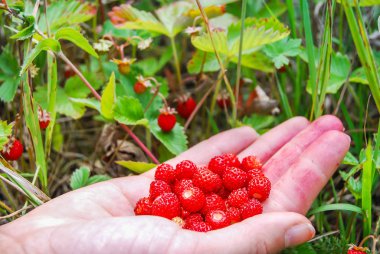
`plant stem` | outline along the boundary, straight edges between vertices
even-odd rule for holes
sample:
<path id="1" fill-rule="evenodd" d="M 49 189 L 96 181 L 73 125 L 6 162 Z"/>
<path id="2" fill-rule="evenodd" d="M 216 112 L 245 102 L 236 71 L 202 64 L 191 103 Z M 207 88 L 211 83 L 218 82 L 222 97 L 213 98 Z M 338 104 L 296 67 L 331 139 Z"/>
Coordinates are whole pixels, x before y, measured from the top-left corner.
<path id="1" fill-rule="evenodd" d="M 177 79 L 178 85 L 180 92 L 183 92 L 182 80 L 181 75 L 181 69 L 178 54 L 175 42 L 175 38 L 174 37 L 170 37 L 171 44 L 174 58 L 175 63 L 175 67 Z"/>
<path id="2" fill-rule="evenodd" d="M 243 41 L 245 25 L 245 21 L 247 6 L 247 0 L 243 0 L 242 2 L 241 17 L 241 25 L 239 43 L 238 63 L 237 64 L 237 73 L 235 89 L 235 104 L 236 104 L 233 110 L 232 117 L 233 121 L 233 125 L 236 126 L 237 122 L 237 115 L 239 96 L 240 83 L 241 71 L 241 63 L 242 53 Z"/>

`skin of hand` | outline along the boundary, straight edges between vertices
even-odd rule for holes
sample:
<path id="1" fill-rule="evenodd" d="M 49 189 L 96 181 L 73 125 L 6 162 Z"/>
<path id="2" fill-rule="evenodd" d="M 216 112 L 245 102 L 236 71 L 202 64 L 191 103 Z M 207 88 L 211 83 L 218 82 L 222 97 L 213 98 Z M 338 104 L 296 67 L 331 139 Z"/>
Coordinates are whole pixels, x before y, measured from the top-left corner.
<path id="1" fill-rule="evenodd" d="M 261 253 L 276 253 L 285 248 L 306 242 L 314 236 L 315 232 L 309 220 L 305 216 L 313 201 L 335 171 L 348 150 L 350 145 L 350 137 L 343 133 L 343 126 L 340 120 L 333 116 L 326 115 L 311 123 L 301 117 L 292 118 L 260 136 L 251 128 L 243 127 L 226 131 L 200 143 L 167 163 L 174 165 L 185 159 L 189 159 L 198 164 L 206 164 L 212 156 L 227 153 L 237 154 L 240 159 L 248 155 L 256 155 L 264 162 L 263 170 L 272 183 L 272 190 L 269 199 L 264 202 L 264 213 L 222 229 L 204 233 L 195 232 L 181 229 L 173 222 L 164 218 L 152 216 L 134 216 L 134 206 L 138 199 L 148 195 L 150 183 L 154 176 L 154 170 L 138 176 L 119 178 L 97 184 L 67 193 L 48 202 L 15 221 L 0 227 L 0 252 L 4 254 L 9 253 L 114 253 Z"/>

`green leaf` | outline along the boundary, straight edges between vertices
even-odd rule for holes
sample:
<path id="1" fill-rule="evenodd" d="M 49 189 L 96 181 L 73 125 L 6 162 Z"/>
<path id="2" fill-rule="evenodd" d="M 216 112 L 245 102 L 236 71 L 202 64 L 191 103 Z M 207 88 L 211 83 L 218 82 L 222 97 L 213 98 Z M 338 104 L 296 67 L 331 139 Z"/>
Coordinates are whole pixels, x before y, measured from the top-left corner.
<path id="1" fill-rule="evenodd" d="M 359 164 L 359 161 L 351 154 L 353 153 L 347 152 L 342 162 L 342 164 L 348 165 L 352 165 L 354 166 Z"/>
<path id="2" fill-rule="evenodd" d="M 10 39 L 24 40 L 28 38 L 32 37 L 35 31 L 35 20 L 34 16 L 25 16 L 25 22 L 26 27 L 22 29 L 22 30 L 10 37 Z"/>
<path id="3" fill-rule="evenodd" d="M 177 155 L 187 150 L 187 138 L 184 132 L 183 127 L 178 124 L 180 123 L 176 123 L 175 127 L 169 132 L 163 132 L 160 128 L 157 123 L 157 120 L 151 120 L 150 123 L 150 128 L 151 132 L 169 151 L 175 155 Z"/>
<path id="4" fill-rule="evenodd" d="M 302 39 L 283 39 L 283 40 L 267 45 L 263 48 L 263 52 L 271 59 L 275 65 L 276 69 L 280 69 L 282 66 L 290 64 L 289 63 L 289 58 L 287 57 L 294 57 L 300 54 L 301 52 L 300 46 L 302 41 L 300 40 Z"/>
<path id="5" fill-rule="evenodd" d="M 157 166 L 156 164 L 143 162 L 129 161 L 116 161 L 116 163 L 134 172 L 139 174 L 144 173 L 152 169 Z"/>
<path id="6" fill-rule="evenodd" d="M 114 114 L 113 113 L 113 108 L 115 101 L 115 75 L 113 71 L 108 82 L 108 83 L 103 91 L 103 93 L 101 99 L 101 114 L 107 119 L 113 119 Z"/>
<path id="7" fill-rule="evenodd" d="M 87 183 L 90 175 L 90 171 L 89 168 L 85 167 L 80 167 L 80 168 L 75 170 L 70 179 L 70 187 L 74 190 L 78 189 L 82 187 L 86 186 Z"/>
<path id="8" fill-rule="evenodd" d="M 274 71 L 273 65 L 270 59 L 264 54 L 260 51 L 252 54 L 247 55 L 243 55 L 241 61 L 241 65 L 248 68 L 258 70 L 264 72 L 270 73 Z M 235 63 L 238 63 L 238 57 L 234 57 L 230 60 Z"/>
<path id="9" fill-rule="evenodd" d="M 43 51 L 46 51 L 51 50 L 55 52 L 59 52 L 61 49 L 59 42 L 56 40 L 48 38 L 41 41 L 35 46 L 29 54 L 24 60 L 24 62 L 20 72 L 20 77 L 32 63 L 35 58 Z"/>
<path id="10" fill-rule="evenodd" d="M 358 0 L 360 1 L 356 0 L 347 0 L 348 4 L 352 6 L 356 6 L 355 2 L 358 2 L 360 7 L 364 7 L 375 6 L 380 5 L 380 0 Z M 338 3 L 341 3 L 341 0 L 337 0 Z"/>
<path id="11" fill-rule="evenodd" d="M 323 205 L 315 209 L 314 209 L 308 213 L 309 216 L 318 213 L 328 211 L 347 211 L 361 214 L 362 213 L 362 209 L 360 207 L 350 204 L 341 203 L 338 203 L 334 204 L 329 204 Z"/>
<path id="12" fill-rule="evenodd" d="M 1 121 L 0 119 L 0 151 L 2 150 L 4 145 L 8 142 L 8 137 L 12 134 L 12 130 L 14 123 L 7 124 L 7 122 L 5 121 Z"/>
<path id="13" fill-rule="evenodd" d="M 16 93 L 20 83 L 19 70 L 19 66 L 17 60 L 13 54 L 12 54 L 9 46 L 3 47 L 3 51 L 0 56 L 0 84 L 0 96 L 0 100 L 7 102 L 11 102 L 13 99 Z"/>
<path id="14" fill-rule="evenodd" d="M 128 96 L 124 96 L 118 98 L 114 107 L 114 112 L 113 110 L 115 120 L 116 120 L 121 123 L 128 125 L 141 125 L 148 126 L 148 120 L 144 118 L 144 110 L 139 100 L 133 97 Z"/>
<path id="15" fill-rule="evenodd" d="M 95 176 L 91 176 L 88 180 L 86 186 L 101 182 L 106 181 L 112 179 L 110 176 L 106 175 L 93 175 Z"/>
<path id="16" fill-rule="evenodd" d="M 274 17 L 267 19 L 261 19 L 247 18 L 245 22 L 246 26 L 244 32 L 244 36 L 242 48 L 242 55 L 250 54 L 258 50 L 263 46 L 280 40 L 288 36 L 290 32 L 288 28 Z M 230 58 L 231 57 L 238 56 L 239 48 L 239 42 L 241 26 L 241 22 L 238 22 L 233 24 L 229 27 L 227 32 L 213 32 L 212 36 L 216 50 L 219 53 L 225 55 Z M 192 37 L 192 44 L 197 48 L 203 51 L 210 52 L 215 52 L 209 35 L 205 33 L 201 35 Z"/>
<path id="17" fill-rule="evenodd" d="M 91 55 L 97 58 L 98 58 L 98 55 L 85 37 L 78 31 L 74 29 L 69 27 L 65 27 L 58 30 L 55 35 L 55 39 L 57 40 L 61 40 L 61 39 L 70 41 Z"/>
<path id="18" fill-rule="evenodd" d="M 18 76 L 15 78 L 9 78 L 5 79 L 3 83 L 0 86 L 0 100 L 4 101 L 5 102 L 11 102 L 13 99 L 16 93 L 20 83 L 20 79 Z"/>
<path id="19" fill-rule="evenodd" d="M 242 122 L 246 125 L 248 125 L 255 129 L 255 130 L 259 130 L 270 127 L 274 122 L 275 121 L 275 117 L 270 115 L 260 115 L 254 114 L 249 117 L 246 116 L 244 117 Z"/>
<path id="20" fill-rule="evenodd" d="M 196 74 L 200 73 L 202 69 L 202 64 L 203 66 L 203 72 L 214 72 L 219 70 L 220 68 L 219 64 L 217 60 L 217 59 L 213 53 L 204 52 L 197 50 L 187 64 L 187 68 L 189 73 L 192 74 Z"/>
<path id="21" fill-rule="evenodd" d="M 61 131 L 61 125 L 59 124 L 55 124 L 54 126 L 52 138 L 52 146 L 55 151 L 60 152 L 62 151 L 63 143 L 64 143 L 64 139 L 63 135 Z"/>
<path id="22" fill-rule="evenodd" d="M 136 66 L 142 69 L 144 76 L 153 76 L 165 66 L 172 58 L 173 50 L 169 47 L 167 47 L 165 51 L 161 54 L 161 56 L 158 61 L 156 57 L 149 57 L 141 60 L 134 64 Z"/>
<path id="23" fill-rule="evenodd" d="M 70 98 L 70 101 L 74 102 L 79 105 L 80 105 L 93 109 L 98 110 L 96 111 L 101 112 L 101 106 L 99 101 L 93 98 Z"/>

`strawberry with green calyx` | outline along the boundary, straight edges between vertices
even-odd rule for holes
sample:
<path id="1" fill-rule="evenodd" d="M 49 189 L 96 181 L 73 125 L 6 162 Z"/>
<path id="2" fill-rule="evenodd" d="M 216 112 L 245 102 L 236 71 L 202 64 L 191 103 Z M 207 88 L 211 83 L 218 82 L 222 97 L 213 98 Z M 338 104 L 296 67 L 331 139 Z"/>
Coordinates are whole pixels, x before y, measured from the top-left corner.
<path id="1" fill-rule="evenodd" d="M 120 73 L 125 75 L 130 73 L 131 65 L 137 60 L 133 58 L 123 58 L 122 60 L 118 59 L 113 59 L 112 61 L 117 64 L 118 68 L 118 69 Z"/>

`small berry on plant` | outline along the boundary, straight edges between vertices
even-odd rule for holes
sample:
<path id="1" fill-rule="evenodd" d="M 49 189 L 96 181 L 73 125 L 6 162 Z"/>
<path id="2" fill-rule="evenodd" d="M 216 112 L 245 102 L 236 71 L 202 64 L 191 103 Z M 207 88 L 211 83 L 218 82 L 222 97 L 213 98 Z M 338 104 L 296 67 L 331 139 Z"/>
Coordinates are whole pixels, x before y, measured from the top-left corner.
<path id="1" fill-rule="evenodd" d="M 369 248 L 363 247 L 359 247 L 352 244 L 351 244 L 347 252 L 347 254 L 366 254 L 368 249 Z"/>
<path id="2" fill-rule="evenodd" d="M 217 97 L 217 104 L 221 109 L 228 108 L 231 106 L 231 102 L 230 98 L 228 94 L 224 89 Z"/>
<path id="3" fill-rule="evenodd" d="M 185 119 L 189 118 L 189 117 L 192 113 L 196 107 L 196 103 L 194 99 L 189 95 L 182 95 L 177 98 L 177 111 L 180 116 Z"/>
<path id="4" fill-rule="evenodd" d="M 38 113 L 39 125 L 41 130 L 45 130 L 49 125 L 51 120 L 50 118 L 50 114 L 45 110 L 44 110 L 41 108 L 39 108 Z"/>
<path id="5" fill-rule="evenodd" d="M 159 126 L 163 132 L 170 132 L 174 127 L 176 123 L 175 110 L 168 107 L 165 107 L 160 110 L 160 113 L 157 120 Z"/>
<path id="6" fill-rule="evenodd" d="M 8 142 L 8 143 L 4 145 L 2 152 L 1 150 L 1 154 L 6 160 L 10 161 L 13 161 L 17 160 L 22 156 L 23 150 L 23 146 L 21 142 L 17 139 L 13 137 L 11 137 Z"/>
<path id="7" fill-rule="evenodd" d="M 136 94 L 140 94 L 144 93 L 147 89 L 147 88 L 152 86 L 149 80 L 146 79 L 141 75 L 137 77 L 137 81 L 135 83 L 133 88 Z"/>
<path id="8" fill-rule="evenodd" d="M 128 58 L 125 58 L 121 60 L 117 59 L 113 59 L 113 62 L 117 64 L 118 68 L 118 69 L 120 73 L 125 75 L 130 73 L 131 65 L 137 60 L 133 58 L 132 59 Z"/>

